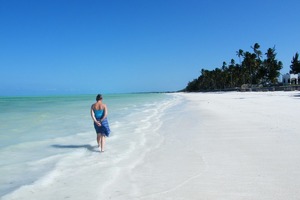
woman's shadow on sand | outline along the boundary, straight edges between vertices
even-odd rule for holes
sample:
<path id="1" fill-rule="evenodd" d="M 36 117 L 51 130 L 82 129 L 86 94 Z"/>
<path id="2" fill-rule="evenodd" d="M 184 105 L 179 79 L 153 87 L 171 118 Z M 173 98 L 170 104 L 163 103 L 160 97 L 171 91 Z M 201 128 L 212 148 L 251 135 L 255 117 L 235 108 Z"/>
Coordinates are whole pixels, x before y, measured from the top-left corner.
<path id="1" fill-rule="evenodd" d="M 92 152 L 98 152 L 98 151 L 94 149 L 97 148 L 93 146 L 88 144 L 80 145 L 64 145 L 58 144 L 55 144 L 51 145 L 52 147 L 57 148 L 64 148 L 69 149 L 67 148 L 72 149 L 83 148 L 88 150 Z"/>

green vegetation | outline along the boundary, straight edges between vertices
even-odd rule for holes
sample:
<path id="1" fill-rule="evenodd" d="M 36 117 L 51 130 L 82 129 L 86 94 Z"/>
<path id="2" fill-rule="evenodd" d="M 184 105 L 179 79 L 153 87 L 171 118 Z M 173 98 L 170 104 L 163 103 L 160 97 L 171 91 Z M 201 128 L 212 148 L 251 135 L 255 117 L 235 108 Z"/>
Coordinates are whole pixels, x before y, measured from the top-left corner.
<path id="1" fill-rule="evenodd" d="M 300 73 L 300 64 L 298 51 L 293 58 L 291 62 L 290 68 L 290 70 L 291 68 L 290 73 L 296 74 Z"/>
<path id="2" fill-rule="evenodd" d="M 201 74 L 198 78 L 188 83 L 187 87 L 184 90 L 189 92 L 198 91 L 228 90 L 230 89 L 239 88 L 243 85 L 247 85 L 251 87 L 253 85 L 257 85 L 266 86 L 278 84 L 278 78 L 283 65 L 282 62 L 277 60 L 276 57 L 275 47 L 269 48 L 263 57 L 259 44 L 255 43 L 253 47 L 251 47 L 253 51 L 252 53 L 247 51 L 245 53 L 241 48 L 235 53 L 239 58 L 239 63 L 237 63 L 232 58 L 228 66 L 225 61 L 220 68 L 216 68 L 213 70 L 208 70 L 202 69 Z M 298 53 L 294 56 L 291 67 L 291 72 L 300 72 L 300 63 L 298 59 Z"/>

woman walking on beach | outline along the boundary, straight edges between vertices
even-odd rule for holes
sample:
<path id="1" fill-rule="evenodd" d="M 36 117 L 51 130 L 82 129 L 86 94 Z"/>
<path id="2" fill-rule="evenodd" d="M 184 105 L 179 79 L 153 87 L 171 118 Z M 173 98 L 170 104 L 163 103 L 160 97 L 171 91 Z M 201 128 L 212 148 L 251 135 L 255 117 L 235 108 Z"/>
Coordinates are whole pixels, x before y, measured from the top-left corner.
<path id="1" fill-rule="evenodd" d="M 108 112 L 106 104 L 105 105 L 102 101 L 103 98 L 101 94 L 98 94 L 96 97 L 96 103 L 94 103 L 91 107 L 91 116 L 94 122 L 94 127 L 97 135 L 97 139 L 98 147 L 101 152 L 104 152 L 105 142 L 105 138 L 109 136 L 110 132 L 109 124 L 108 123 L 107 116 Z"/>

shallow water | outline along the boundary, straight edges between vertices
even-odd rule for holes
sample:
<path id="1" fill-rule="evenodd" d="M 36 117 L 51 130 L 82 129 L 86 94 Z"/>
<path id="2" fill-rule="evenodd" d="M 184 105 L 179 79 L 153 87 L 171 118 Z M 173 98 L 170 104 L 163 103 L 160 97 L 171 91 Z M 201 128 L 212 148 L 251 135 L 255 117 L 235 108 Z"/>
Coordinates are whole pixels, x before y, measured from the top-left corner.
<path id="1" fill-rule="evenodd" d="M 15 191 L 28 185 L 41 185 L 49 183 L 55 177 L 60 176 L 64 176 L 71 166 L 82 166 L 83 163 L 71 165 L 75 160 L 81 160 L 86 163 L 95 162 L 95 154 L 99 154 L 96 143 L 96 135 L 93 128 L 93 124 L 90 115 L 90 106 L 94 103 L 95 95 L 81 95 L 79 96 L 18 97 L 0 97 L 0 197 Z M 148 149 L 144 147 L 148 136 L 152 134 L 154 129 L 160 126 L 160 113 L 166 108 L 174 103 L 174 96 L 165 94 L 120 94 L 116 95 L 104 95 L 104 103 L 107 104 L 109 113 L 108 118 L 112 131 L 111 135 L 107 140 L 107 150 L 110 154 L 104 153 L 108 156 L 118 155 L 113 158 L 107 159 L 113 162 L 123 161 L 121 159 L 132 157 L 135 149 L 144 150 Z M 110 173 L 117 173 L 117 171 L 113 171 Z M 97 164 L 101 165 L 101 161 Z"/>

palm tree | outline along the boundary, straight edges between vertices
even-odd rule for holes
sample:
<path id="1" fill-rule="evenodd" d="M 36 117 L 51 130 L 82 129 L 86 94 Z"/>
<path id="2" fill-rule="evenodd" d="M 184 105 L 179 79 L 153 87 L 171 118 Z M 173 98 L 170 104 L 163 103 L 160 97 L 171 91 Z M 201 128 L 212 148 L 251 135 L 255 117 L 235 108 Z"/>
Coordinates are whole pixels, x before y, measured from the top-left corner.
<path id="1" fill-rule="evenodd" d="M 236 55 L 240 58 L 239 59 L 241 65 L 241 58 L 244 54 L 243 50 L 242 49 L 238 49 L 240 50 L 236 51 Z"/>
<path id="2" fill-rule="evenodd" d="M 262 52 L 259 50 L 260 46 L 258 43 L 255 43 L 253 47 L 251 45 L 251 47 L 256 55 L 259 60 L 262 55 Z"/>
<path id="3" fill-rule="evenodd" d="M 234 87 L 233 86 L 233 74 L 235 65 L 235 61 L 236 60 L 232 59 L 231 60 L 228 70 L 230 74 L 230 88 Z"/>

